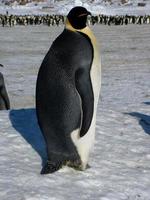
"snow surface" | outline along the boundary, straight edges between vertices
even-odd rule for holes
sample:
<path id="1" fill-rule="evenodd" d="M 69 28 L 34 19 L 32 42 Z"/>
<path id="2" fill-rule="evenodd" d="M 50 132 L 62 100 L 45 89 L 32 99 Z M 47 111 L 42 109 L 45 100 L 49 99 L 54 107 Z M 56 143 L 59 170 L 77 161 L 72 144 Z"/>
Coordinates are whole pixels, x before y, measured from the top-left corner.
<path id="1" fill-rule="evenodd" d="M 31 26 L 20 26 L 0 28 L 0 61 L 5 67 L 0 69 L 4 75 L 7 88 L 10 97 L 12 109 L 9 111 L 0 111 L 0 200 L 73 200 L 77 199 L 86 200 L 150 200 L 150 53 L 150 40 L 149 36 L 150 30 L 150 25 L 109 26 L 97 25 L 92 28 L 101 46 L 102 68 L 102 87 L 97 116 L 96 141 L 93 152 L 90 157 L 90 168 L 83 172 L 76 171 L 70 168 L 65 168 L 53 174 L 44 176 L 40 175 L 42 164 L 46 157 L 44 141 L 37 124 L 34 105 L 35 87 L 37 74 L 41 61 L 55 37 L 63 30 L 63 27 Z"/>
<path id="2" fill-rule="evenodd" d="M 98 0 L 93 0 L 95 1 L 87 0 L 68 0 L 54 1 L 56 2 L 49 0 L 42 2 L 32 2 L 25 5 L 20 5 L 19 6 L 17 2 L 15 2 L 9 6 L 7 6 L 1 3 L 2 1 L 0 0 L 0 14 L 6 14 L 7 11 L 11 14 L 23 15 L 27 14 L 32 15 L 32 14 L 36 15 L 51 14 L 60 14 L 65 15 L 69 12 L 72 7 L 77 6 L 83 6 L 87 8 L 94 15 L 100 14 L 111 15 L 127 15 L 125 14 L 134 15 L 141 15 L 150 14 L 150 0 L 136 0 L 128 1 L 128 3 L 123 4 L 119 3 L 122 1 L 118 0 L 114 0 L 105 2 L 106 1 Z M 146 4 L 143 8 L 138 6 L 138 2 L 142 2 Z"/>

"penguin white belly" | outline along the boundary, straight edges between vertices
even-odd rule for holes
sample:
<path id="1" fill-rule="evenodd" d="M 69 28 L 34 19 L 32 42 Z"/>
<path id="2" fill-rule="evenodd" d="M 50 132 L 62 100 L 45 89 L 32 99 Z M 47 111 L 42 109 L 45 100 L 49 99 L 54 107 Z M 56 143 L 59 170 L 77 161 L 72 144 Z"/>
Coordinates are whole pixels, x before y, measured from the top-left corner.
<path id="1" fill-rule="evenodd" d="M 87 133 L 82 137 L 80 137 L 80 129 L 78 129 L 72 132 L 71 137 L 73 142 L 77 149 L 78 153 L 80 156 L 82 163 L 82 169 L 84 170 L 86 167 L 88 162 L 89 154 L 93 146 L 95 139 L 95 133 L 96 115 L 97 107 L 100 89 L 101 83 L 101 63 L 99 57 L 99 53 L 97 50 L 96 41 L 94 36 L 90 29 L 87 26 L 86 30 L 81 31 L 85 33 L 90 37 L 93 47 L 94 51 L 94 55 L 92 65 L 90 74 L 91 78 L 92 85 L 93 89 L 94 97 L 94 109 L 92 121 L 89 129 Z"/>

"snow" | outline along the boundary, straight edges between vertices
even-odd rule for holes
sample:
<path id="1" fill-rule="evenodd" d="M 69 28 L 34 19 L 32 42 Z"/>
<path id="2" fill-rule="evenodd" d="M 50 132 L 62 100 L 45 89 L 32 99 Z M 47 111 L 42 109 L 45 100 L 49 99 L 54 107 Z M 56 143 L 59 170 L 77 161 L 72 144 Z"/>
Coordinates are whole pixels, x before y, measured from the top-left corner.
<path id="1" fill-rule="evenodd" d="M 6 84 L 12 107 L 11 111 L 0 111 L 0 125 L 1 129 L 0 146 L 0 199 L 3 200 L 73 200 L 79 198 L 83 200 L 150 200 L 150 92 L 150 56 L 149 52 L 150 48 L 150 44 L 149 33 L 150 29 L 149 25 L 107 26 L 99 25 L 92 27 L 101 47 L 102 69 L 102 87 L 97 116 L 96 139 L 94 150 L 91 154 L 89 163 L 91 167 L 84 172 L 76 171 L 70 168 L 65 168 L 53 174 L 42 176 L 40 172 L 43 162 L 46 158 L 45 148 L 45 144 L 37 123 L 34 100 L 36 79 L 38 70 L 41 62 L 46 52 L 54 39 L 63 29 L 63 27 L 31 26 L 24 27 L 20 26 L 0 28 L 0 41 L 1 47 L 0 52 L 0 61 L 5 67 L 0 70 L 4 75 Z"/>
<path id="2" fill-rule="evenodd" d="M 150 0 L 143 0 L 139 1 L 145 3 L 145 7 L 139 7 L 138 4 L 139 0 L 129 1 L 123 5 L 120 0 L 115 0 L 104 2 L 106 1 L 99 0 L 95 1 L 81 0 L 68 0 L 54 1 L 56 2 L 48 0 L 44 2 L 31 2 L 23 6 L 24 5 L 19 5 L 15 2 L 9 6 L 3 4 L 0 0 L 0 14 L 4 14 L 8 11 L 9 14 L 26 15 L 24 14 L 35 15 L 58 14 L 66 15 L 70 10 L 72 7 L 77 6 L 83 6 L 87 8 L 94 15 L 102 14 L 109 15 L 127 15 L 125 14 L 132 15 L 145 15 L 145 14 L 149 15 L 150 11 Z"/>

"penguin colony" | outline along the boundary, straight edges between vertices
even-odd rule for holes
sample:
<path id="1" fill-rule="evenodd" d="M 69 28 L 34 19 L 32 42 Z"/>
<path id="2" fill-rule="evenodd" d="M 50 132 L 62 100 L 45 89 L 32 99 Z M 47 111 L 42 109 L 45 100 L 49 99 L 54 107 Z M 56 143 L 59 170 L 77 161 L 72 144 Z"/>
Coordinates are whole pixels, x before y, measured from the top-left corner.
<path id="1" fill-rule="evenodd" d="M 100 78 L 101 70 L 101 66 L 98 49 L 95 36 L 87 25 L 87 18 L 90 13 L 83 7 L 74 7 L 67 16 L 65 27 L 63 31 L 52 44 L 43 61 L 39 70 L 36 87 L 36 107 L 38 122 L 46 142 L 48 159 L 41 172 L 43 174 L 52 173 L 58 170 L 63 166 L 67 166 L 72 167 L 78 170 L 84 170 L 87 168 L 89 155 L 95 139 L 95 132 L 96 112 L 101 82 Z"/>
<path id="2" fill-rule="evenodd" d="M 66 16 L 60 15 L 51 15 L 37 16 L 31 15 L 33 16 L 28 15 L 22 16 L 15 15 L 11 15 L 5 14 L 7 15 L 0 15 L 0 25 L 4 27 L 7 26 L 24 25 L 39 25 L 41 24 L 49 26 L 58 26 L 64 24 L 66 19 Z M 88 23 L 92 25 L 96 24 L 111 25 L 120 25 L 137 24 L 141 25 L 142 24 L 150 24 L 150 17 L 149 15 L 141 16 L 128 16 L 130 15 L 121 16 L 115 15 L 117 16 L 96 15 L 98 16 L 90 16 L 88 20 Z"/>

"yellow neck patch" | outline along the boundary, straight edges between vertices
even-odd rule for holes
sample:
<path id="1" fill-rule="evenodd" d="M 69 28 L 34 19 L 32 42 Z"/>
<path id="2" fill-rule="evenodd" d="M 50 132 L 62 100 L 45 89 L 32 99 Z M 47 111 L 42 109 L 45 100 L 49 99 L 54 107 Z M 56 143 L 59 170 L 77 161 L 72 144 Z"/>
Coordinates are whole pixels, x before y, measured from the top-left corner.
<path id="1" fill-rule="evenodd" d="M 86 28 L 81 29 L 77 29 L 73 28 L 68 19 L 66 19 L 66 26 L 65 24 L 66 29 L 67 29 L 71 31 L 76 32 L 76 31 L 81 32 L 85 34 L 89 37 L 91 41 L 94 46 L 96 45 L 96 39 L 94 35 L 88 26 L 84 27 Z"/>

